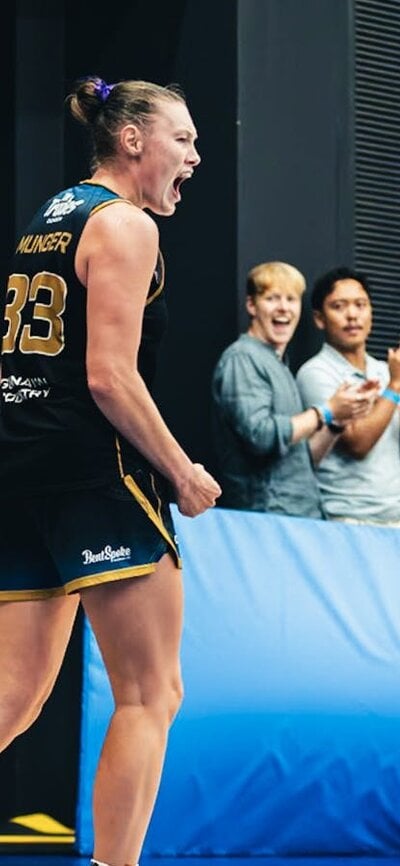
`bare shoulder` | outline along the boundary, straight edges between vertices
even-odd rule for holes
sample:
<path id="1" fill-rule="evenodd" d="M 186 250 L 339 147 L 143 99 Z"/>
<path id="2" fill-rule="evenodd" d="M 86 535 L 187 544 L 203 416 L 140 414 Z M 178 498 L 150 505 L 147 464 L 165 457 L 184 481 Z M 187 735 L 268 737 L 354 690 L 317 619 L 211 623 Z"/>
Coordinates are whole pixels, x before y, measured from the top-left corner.
<path id="1" fill-rule="evenodd" d="M 127 201 L 117 200 L 95 212 L 89 219 L 86 226 L 84 239 L 86 243 L 103 244 L 108 248 L 113 247 L 120 247 L 127 244 L 136 248 L 147 247 L 158 247 L 159 235 L 157 225 L 150 215 Z"/>
<path id="2" fill-rule="evenodd" d="M 154 268 L 159 248 L 159 235 L 156 223 L 148 214 L 128 202 L 118 201 L 111 205 L 101 208 L 88 219 L 78 245 L 75 261 L 75 269 L 78 277 L 83 285 L 88 285 L 89 267 L 92 275 L 95 271 L 97 281 L 102 273 L 106 275 L 111 268 L 115 279 L 117 273 L 124 273 L 125 269 L 143 272 L 145 282 Z"/>

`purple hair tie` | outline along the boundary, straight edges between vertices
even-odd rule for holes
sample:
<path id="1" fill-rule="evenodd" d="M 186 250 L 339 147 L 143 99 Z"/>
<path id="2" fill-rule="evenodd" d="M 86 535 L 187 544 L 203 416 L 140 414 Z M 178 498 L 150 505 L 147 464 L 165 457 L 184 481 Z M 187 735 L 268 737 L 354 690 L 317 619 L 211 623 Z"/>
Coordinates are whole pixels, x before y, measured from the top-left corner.
<path id="1" fill-rule="evenodd" d="M 103 102 L 105 102 L 109 96 L 111 91 L 115 85 L 108 85 L 104 80 L 100 79 L 95 85 L 94 89 L 96 94 L 98 94 Z"/>

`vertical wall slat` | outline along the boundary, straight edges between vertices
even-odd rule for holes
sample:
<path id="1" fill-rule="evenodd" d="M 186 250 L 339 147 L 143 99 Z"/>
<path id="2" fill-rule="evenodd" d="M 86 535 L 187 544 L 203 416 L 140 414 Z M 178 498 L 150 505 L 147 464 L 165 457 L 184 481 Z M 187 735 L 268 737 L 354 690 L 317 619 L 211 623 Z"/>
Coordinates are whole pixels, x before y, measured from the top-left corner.
<path id="1" fill-rule="evenodd" d="M 369 275 L 372 286 L 374 313 L 374 329 L 369 341 L 369 350 L 377 357 L 386 358 L 387 348 L 398 344 L 400 336 L 400 28 L 400 0 L 354 0 L 355 44 L 354 139 L 355 172 L 354 259 L 356 267 Z"/>

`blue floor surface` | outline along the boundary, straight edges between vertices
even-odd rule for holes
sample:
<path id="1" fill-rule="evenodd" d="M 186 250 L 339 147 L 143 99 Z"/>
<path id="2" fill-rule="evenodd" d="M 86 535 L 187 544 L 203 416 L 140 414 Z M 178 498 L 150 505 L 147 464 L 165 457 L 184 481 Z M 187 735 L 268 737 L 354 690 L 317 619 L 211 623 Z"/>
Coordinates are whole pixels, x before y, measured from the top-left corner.
<path id="1" fill-rule="evenodd" d="M 176 866 L 400 866 L 400 856 L 387 858 L 373 857 L 334 856 L 332 857 L 294 857 L 282 858 L 278 857 L 230 858 L 193 858 L 189 857 L 175 858 L 142 858 L 140 866 L 174 866 L 174 861 Z M 9 855 L 0 855 L 0 866 L 88 866 L 89 858 L 72 855 L 29 855 L 11 854 Z"/>

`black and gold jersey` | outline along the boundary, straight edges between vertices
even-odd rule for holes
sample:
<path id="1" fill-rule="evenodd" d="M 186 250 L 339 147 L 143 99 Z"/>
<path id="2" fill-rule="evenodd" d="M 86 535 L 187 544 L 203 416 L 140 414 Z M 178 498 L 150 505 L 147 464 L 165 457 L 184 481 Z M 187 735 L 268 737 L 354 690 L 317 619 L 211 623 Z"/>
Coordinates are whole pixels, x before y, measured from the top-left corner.
<path id="1" fill-rule="evenodd" d="M 77 246 L 87 220 L 97 210 L 122 200 L 119 196 L 101 185 L 86 181 L 54 196 L 40 208 L 17 244 L 6 293 L 3 331 L 0 430 L 0 495 L 25 492 L 29 493 L 97 486 L 113 480 L 119 473 L 116 432 L 95 404 L 88 389 L 86 370 L 86 290 L 76 276 L 74 263 Z M 156 368 L 157 349 L 165 329 L 167 314 L 163 290 L 164 278 L 163 260 L 160 253 L 146 302 L 138 364 L 140 372 L 151 392 Z M 137 451 L 119 435 L 119 444 L 126 470 L 133 468 L 139 459 Z"/>

